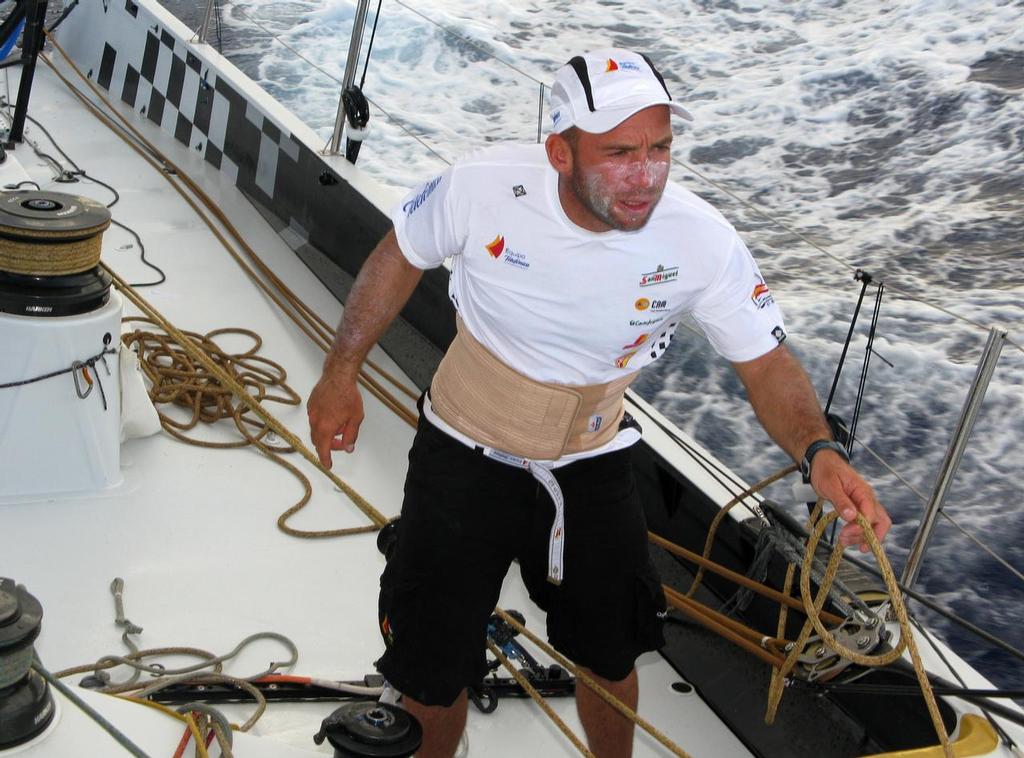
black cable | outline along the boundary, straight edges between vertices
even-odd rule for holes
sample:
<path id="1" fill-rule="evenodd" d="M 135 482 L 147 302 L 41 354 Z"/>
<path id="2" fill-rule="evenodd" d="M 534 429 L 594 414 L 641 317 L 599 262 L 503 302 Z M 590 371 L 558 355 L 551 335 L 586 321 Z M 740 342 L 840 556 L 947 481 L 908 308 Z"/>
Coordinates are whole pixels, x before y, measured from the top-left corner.
<path id="1" fill-rule="evenodd" d="M 884 291 L 884 282 L 880 282 L 878 286 L 873 314 L 859 383 L 854 411 L 849 430 L 848 450 L 853 451 L 857 427 L 864 396 L 870 360 L 873 349 L 873 344 L 875 339 L 882 298 Z"/>
<path id="2" fill-rule="evenodd" d="M 160 277 L 157 281 L 138 283 L 128 283 L 133 287 L 138 288 L 158 285 L 166 281 L 166 275 L 162 269 L 154 264 L 147 260 L 144 246 L 140 237 L 133 229 L 112 219 L 111 223 L 129 232 L 135 239 L 140 249 L 140 257 L 143 264 L 156 271 Z"/>
<path id="3" fill-rule="evenodd" d="M 54 32 L 58 27 L 67 17 L 70 13 L 78 4 L 80 0 L 73 0 L 64 10 L 61 14 L 46 31 L 48 34 Z"/>
<path id="4" fill-rule="evenodd" d="M 49 131 L 39 122 L 33 118 L 29 117 L 33 124 L 43 132 L 61 155 L 76 169 L 72 172 L 67 171 L 51 157 L 54 162 L 60 169 L 62 175 L 81 176 L 105 188 L 113 194 L 114 200 L 105 206 L 111 208 L 120 201 L 120 195 L 114 187 L 94 177 L 78 166 L 62 148 Z M 160 267 L 147 260 L 144 243 L 136 231 L 121 222 L 111 219 L 112 224 L 130 233 L 134 238 L 139 247 L 141 263 L 154 270 L 160 276 L 157 280 L 149 282 L 129 283 L 134 287 L 146 287 L 158 285 L 166 281 L 166 274 Z M 0 97 L 0 107 L 7 103 Z M 38 183 L 32 182 L 36 187 L 40 190 Z M 36 149 L 37 154 L 43 155 L 40 150 Z"/>
<path id="5" fill-rule="evenodd" d="M 858 269 L 854 276 L 855 280 L 860 280 L 862 284 L 858 299 L 848 332 L 838 363 L 824 410 L 826 417 L 831 409 L 832 403 L 842 371 L 858 318 L 867 287 L 872 281 L 871 276 Z"/>
<path id="6" fill-rule="evenodd" d="M 41 130 L 47 137 L 59 153 L 74 169 L 76 173 L 84 173 L 80 167 L 66 154 L 46 128 L 38 121 L 31 116 L 26 114 L 27 119 Z"/>
<path id="7" fill-rule="evenodd" d="M 108 209 L 113 207 L 120 200 L 120 196 L 116 189 L 110 185 L 94 177 L 83 170 L 79 170 L 78 174 L 83 177 L 105 188 L 114 195 L 114 200 L 106 205 Z"/>
<path id="8" fill-rule="evenodd" d="M 371 35 L 364 65 L 364 69 L 359 86 L 360 90 L 364 87 L 370 56 L 380 15 L 382 0 L 378 0 L 378 7 L 375 16 L 374 24 L 372 28 Z"/>

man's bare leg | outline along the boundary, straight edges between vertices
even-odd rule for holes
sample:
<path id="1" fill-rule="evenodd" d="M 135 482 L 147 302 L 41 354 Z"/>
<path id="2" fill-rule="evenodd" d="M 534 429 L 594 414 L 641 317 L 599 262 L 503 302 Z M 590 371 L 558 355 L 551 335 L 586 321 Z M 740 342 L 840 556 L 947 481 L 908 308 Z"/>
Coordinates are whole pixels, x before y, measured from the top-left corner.
<path id="1" fill-rule="evenodd" d="M 454 755 L 465 727 L 467 715 L 467 695 L 464 689 L 451 706 L 425 706 L 406 696 L 402 697 L 402 706 L 419 721 L 423 728 L 423 740 L 421 748 L 416 753 L 416 758 L 450 758 Z"/>
<path id="2" fill-rule="evenodd" d="M 599 758 L 629 758 L 632 754 L 634 723 L 615 710 L 583 683 L 577 683 L 576 698 L 578 713 L 586 734 L 589 748 Z M 610 693 L 635 711 L 638 703 L 638 680 L 636 670 L 632 670 L 628 676 L 618 681 L 607 680 L 584 668 L 584 672 Z"/>

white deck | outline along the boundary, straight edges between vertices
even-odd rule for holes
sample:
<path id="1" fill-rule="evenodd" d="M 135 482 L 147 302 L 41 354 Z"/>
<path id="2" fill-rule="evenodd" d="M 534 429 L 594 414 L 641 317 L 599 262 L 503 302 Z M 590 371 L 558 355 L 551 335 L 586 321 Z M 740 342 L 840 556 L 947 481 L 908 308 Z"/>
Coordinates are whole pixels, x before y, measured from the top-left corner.
<path id="1" fill-rule="evenodd" d="M 146 630 L 137 640 L 141 647 L 184 645 L 225 653 L 251 632 L 274 631 L 290 636 L 301 652 L 295 673 L 348 680 L 370 673 L 383 648 L 376 622 L 378 578 L 384 564 L 372 534 L 316 541 L 291 538 L 276 530 L 275 519 L 302 494 L 294 478 L 252 450 L 209 450 L 185 445 L 162 433 L 122 447 L 123 485 L 107 492 L 58 499 L 0 503 L 0 573 L 26 585 L 44 606 L 43 630 L 35 648 L 50 671 L 93 661 L 103 655 L 124 653 L 108 587 L 114 576 L 126 579 L 125 615 Z M 286 366 L 292 387 L 306 398 L 318 376 L 323 354 L 260 294 L 196 216 L 157 173 L 75 102 L 46 67 L 39 64 L 30 110 L 78 164 L 122 193 L 113 218 L 134 227 L 146 244 L 148 258 L 167 271 L 167 283 L 141 292 L 180 328 L 202 332 L 231 325 L 256 329 L 265 339 L 261 354 Z M 275 272 L 329 322 L 336 322 L 341 307 L 235 189 L 196 155 L 183 158 L 173 140 L 142 120 L 138 125 L 212 195 Z M 355 455 L 335 454 L 335 471 L 388 517 L 399 512 L 412 429 L 367 395 L 366 416 Z M 640 713 L 697 757 L 750 755 L 696 695 L 678 695 L 669 688 L 679 677 L 654 653 L 640 661 Z M 531 702 L 504 700 L 492 716 L 470 711 L 468 733 L 471 756 L 569 756 L 577 753 Z M 239 755 L 332 754 L 328 746 L 314 747 L 311 738 L 335 704 L 271 705 Z M 180 727 L 156 712 L 93 694 L 89 698 L 154 756 L 173 752 Z M 64 701 L 61 721 L 51 738 L 22 753 L 27 756 L 119 754 L 108 738 Z M 314 481 L 314 500 L 291 524 L 302 529 L 332 528 L 366 523 L 359 511 L 298 456 L 290 457 Z M 109 191 L 89 182 L 54 185 L 49 167 L 26 146 L 19 147 L 0 168 L 0 184 L 21 179 L 19 166 L 45 189 L 87 195 L 109 203 Z M 104 261 L 130 281 L 149 280 L 152 272 L 141 265 L 127 233 L 111 227 L 104 239 Z M 516 571 L 511 572 L 501 596 L 502 607 L 522 609 L 532 629 L 543 630 L 543 615 L 530 604 Z M 286 653 L 277 646 L 262 642 L 228 667 L 230 673 L 251 675 Z M 303 439 L 307 438 L 305 409 L 274 405 L 272 411 Z M 580 730 L 572 699 L 549 701 L 574 729 Z M 639 732 L 636 756 L 663 755 L 665 750 Z M 56 155 L 40 130 L 28 124 L 26 135 Z M 231 719 L 242 720 L 248 708 L 230 708 Z M 371 357 L 387 366 L 391 362 L 379 351 Z"/>

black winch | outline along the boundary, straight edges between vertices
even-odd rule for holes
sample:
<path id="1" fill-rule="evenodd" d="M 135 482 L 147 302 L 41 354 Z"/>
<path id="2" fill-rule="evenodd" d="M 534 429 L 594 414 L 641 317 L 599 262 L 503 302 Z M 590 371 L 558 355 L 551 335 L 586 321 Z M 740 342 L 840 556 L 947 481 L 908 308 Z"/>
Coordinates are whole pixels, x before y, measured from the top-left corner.
<path id="1" fill-rule="evenodd" d="M 67 316 L 88 312 L 103 306 L 108 301 L 111 278 L 99 265 L 102 233 L 110 224 L 110 211 L 94 200 L 62 193 L 36 191 L 0 192 L 0 312 L 31 316 Z"/>
<path id="2" fill-rule="evenodd" d="M 414 754 L 422 742 L 422 727 L 414 717 L 397 706 L 376 702 L 356 702 L 346 704 L 337 709 L 324 720 L 314 740 L 319 745 L 326 739 L 335 749 L 334 758 L 405 758 Z"/>
<path id="3" fill-rule="evenodd" d="M 31 668 L 34 652 L 33 644 L 41 629 L 42 608 L 38 600 L 11 579 L 0 577 L 0 751 L 29 741 L 46 729 L 54 717 L 55 707 L 47 682 Z"/>

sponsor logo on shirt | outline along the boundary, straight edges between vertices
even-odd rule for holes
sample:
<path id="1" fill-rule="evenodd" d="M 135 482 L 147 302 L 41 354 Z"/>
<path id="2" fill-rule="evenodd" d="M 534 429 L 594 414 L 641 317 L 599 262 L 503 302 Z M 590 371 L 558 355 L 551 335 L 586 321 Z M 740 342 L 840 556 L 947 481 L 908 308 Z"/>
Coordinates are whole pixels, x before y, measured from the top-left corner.
<path id="1" fill-rule="evenodd" d="M 595 432 L 599 431 L 603 423 L 603 416 L 599 415 L 594 415 L 589 418 L 588 423 L 588 430 L 591 432 Z"/>
<path id="2" fill-rule="evenodd" d="M 663 319 L 660 317 L 642 320 L 638 319 L 629 320 L 629 326 L 640 327 L 660 323 Z"/>
<path id="3" fill-rule="evenodd" d="M 772 335 L 777 341 L 780 344 L 786 340 L 787 336 L 781 326 L 777 325 L 772 330 Z"/>
<path id="4" fill-rule="evenodd" d="M 768 287 L 762 278 L 758 277 L 758 281 L 754 287 L 750 297 L 755 306 L 760 310 L 772 304 L 774 301 L 773 297 Z"/>
<path id="5" fill-rule="evenodd" d="M 667 269 L 662 265 L 658 265 L 656 271 L 643 274 L 640 279 L 639 286 L 643 287 L 648 286 L 652 286 L 672 281 L 678 278 L 678 266 L 672 267 Z"/>
<path id="6" fill-rule="evenodd" d="M 606 65 L 605 73 L 608 73 L 619 70 L 640 71 L 640 67 L 636 64 L 630 61 L 624 61 L 618 62 L 612 59 L 608 59 Z"/>
<path id="7" fill-rule="evenodd" d="M 516 198 L 526 195 L 526 191 L 524 185 L 518 184 L 513 186 L 513 193 Z"/>
<path id="8" fill-rule="evenodd" d="M 552 112 L 551 116 L 553 124 L 556 126 L 561 119 L 561 112 L 558 110 Z"/>
<path id="9" fill-rule="evenodd" d="M 667 300 L 659 299 L 650 300 L 650 299 L 641 297 L 635 301 L 634 306 L 637 311 L 646 311 L 649 307 L 652 312 L 660 312 L 669 310 Z"/>
<path id="10" fill-rule="evenodd" d="M 485 244 L 485 247 L 491 256 L 496 259 L 500 257 L 505 247 L 505 240 L 503 236 L 498 234 L 492 242 Z"/>
<path id="11" fill-rule="evenodd" d="M 433 192 L 441 182 L 442 177 L 438 176 L 426 183 L 418 194 L 403 205 L 403 210 L 407 216 L 411 216 L 426 200 Z"/>
<path id="12" fill-rule="evenodd" d="M 650 357 L 652 361 L 658 359 L 668 348 L 673 338 L 677 325 L 676 321 L 668 324 L 666 328 L 656 339 L 652 341 L 650 353 Z"/>
<path id="13" fill-rule="evenodd" d="M 622 349 L 627 350 L 639 347 L 641 345 L 645 342 L 649 335 L 650 334 L 645 333 L 638 336 L 636 340 L 632 343 L 628 345 L 623 346 Z"/>
<path id="14" fill-rule="evenodd" d="M 527 269 L 531 266 L 526 255 L 515 251 L 507 245 L 504 236 L 499 233 L 492 242 L 483 245 L 493 259 L 503 259 L 505 263 L 523 269 Z"/>
<path id="15" fill-rule="evenodd" d="M 632 351 L 620 356 L 614 361 L 614 365 L 618 368 L 625 368 L 628 364 L 630 360 L 636 353 L 636 351 Z"/>

